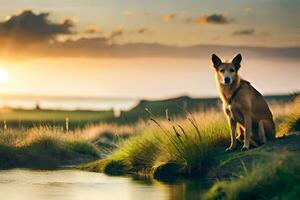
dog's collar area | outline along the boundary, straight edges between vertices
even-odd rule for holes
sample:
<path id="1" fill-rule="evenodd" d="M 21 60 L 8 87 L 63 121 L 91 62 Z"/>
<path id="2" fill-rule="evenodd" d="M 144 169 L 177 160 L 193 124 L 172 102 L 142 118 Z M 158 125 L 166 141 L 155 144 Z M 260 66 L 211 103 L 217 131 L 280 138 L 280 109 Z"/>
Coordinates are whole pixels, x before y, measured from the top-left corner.
<path id="1" fill-rule="evenodd" d="M 228 101 L 229 103 L 230 105 L 233 99 L 237 94 L 239 91 L 241 87 L 241 85 L 239 85 L 238 88 L 235 89 L 230 97 Z"/>

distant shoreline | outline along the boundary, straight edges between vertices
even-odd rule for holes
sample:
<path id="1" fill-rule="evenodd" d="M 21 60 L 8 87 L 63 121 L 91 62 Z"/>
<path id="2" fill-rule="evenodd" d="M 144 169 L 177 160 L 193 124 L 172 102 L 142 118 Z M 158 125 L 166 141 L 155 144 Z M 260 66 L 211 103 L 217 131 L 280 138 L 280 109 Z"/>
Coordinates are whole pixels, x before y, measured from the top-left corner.
<path id="1" fill-rule="evenodd" d="M 150 99 L 135 98 L 121 97 L 91 97 L 69 96 L 64 96 L 30 95 L 20 95 L 10 94 L 8 95 L 0 94 L 0 108 L 23 109 L 34 109 L 38 108 L 46 110 L 65 110 L 70 111 L 81 110 L 100 111 L 113 110 L 118 112 L 123 111 L 127 111 L 133 108 L 138 105 L 142 101 L 150 102 L 163 101 L 170 101 L 178 99 L 182 97 L 187 97 L 191 99 L 203 100 L 206 99 L 216 99 L 220 98 L 216 96 L 208 97 L 180 96 L 170 98 Z M 265 95 L 266 99 L 285 99 L 298 93 L 291 94 L 285 93 L 287 94 L 279 94 Z"/>

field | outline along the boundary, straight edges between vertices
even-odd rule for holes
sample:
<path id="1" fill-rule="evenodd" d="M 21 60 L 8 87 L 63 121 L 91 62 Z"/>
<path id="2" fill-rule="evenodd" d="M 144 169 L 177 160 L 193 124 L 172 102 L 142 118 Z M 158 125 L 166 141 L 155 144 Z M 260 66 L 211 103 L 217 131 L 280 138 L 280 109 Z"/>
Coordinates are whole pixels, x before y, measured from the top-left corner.
<path id="1" fill-rule="evenodd" d="M 238 149 L 230 154 L 223 151 L 229 145 L 229 129 L 223 113 L 217 109 L 193 112 L 184 109 L 181 116 L 170 114 L 169 110 L 164 111 L 165 116 L 159 115 L 146 108 L 149 120 L 145 121 L 140 120 L 133 124 L 108 123 L 102 120 L 101 115 L 94 115 L 99 117 L 100 124 L 87 123 L 82 127 L 67 131 L 65 126 L 39 126 L 53 117 L 65 123 L 64 116 L 73 112 L 61 112 L 48 116 L 46 111 L 34 111 L 28 115 L 21 112 L 29 120 L 34 119 L 37 113 L 41 124 L 30 128 L 3 128 L 0 133 L 0 168 L 26 167 L 43 169 L 56 168 L 68 165 L 75 165 L 78 169 L 104 173 L 111 175 L 127 175 L 144 176 L 168 182 L 173 182 L 182 179 L 198 179 L 208 181 L 211 189 L 203 196 L 208 199 L 247 199 L 251 197 L 259 199 L 271 199 L 279 196 L 285 199 L 293 199 L 300 193 L 299 182 L 299 161 L 295 158 L 300 156 L 300 111 L 299 100 L 295 99 L 294 102 L 270 104 L 276 122 L 278 139 L 260 147 L 244 152 Z M 84 120 L 88 121 L 94 116 L 84 112 L 75 114 L 73 120 Z M 11 120 L 18 116 L 15 112 L 7 115 L 5 120 Z M 264 191 L 274 189 L 276 193 L 269 194 Z M 267 172 L 265 165 L 269 166 Z"/>
<path id="2" fill-rule="evenodd" d="M 53 110 L 46 110 L 36 109 L 32 110 L 18 109 L 6 109 L 0 109 L 0 119 L 2 127 L 6 126 L 6 128 L 29 128 L 42 125 L 52 126 L 56 126 L 65 127 L 66 125 L 66 119 L 68 122 L 69 129 L 83 128 L 85 126 L 109 121 L 114 118 L 114 114 L 112 110 L 108 111 L 89 111 L 81 110 L 75 111 Z"/>

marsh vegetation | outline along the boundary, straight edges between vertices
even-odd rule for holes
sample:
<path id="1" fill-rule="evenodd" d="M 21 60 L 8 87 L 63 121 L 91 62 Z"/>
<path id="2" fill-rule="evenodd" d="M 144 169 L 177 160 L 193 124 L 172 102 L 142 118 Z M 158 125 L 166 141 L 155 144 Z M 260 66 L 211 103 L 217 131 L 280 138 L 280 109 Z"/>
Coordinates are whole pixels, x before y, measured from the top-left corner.
<path id="1" fill-rule="evenodd" d="M 195 180 L 205 180 L 209 185 L 207 194 L 202 196 L 208 199 L 248 199 L 252 196 L 259 199 L 272 198 L 278 195 L 285 199 L 292 198 L 299 194 L 299 162 L 295 158 L 300 156 L 300 148 L 299 121 L 300 117 L 299 102 L 296 100 L 287 104 L 275 104 L 271 105 L 277 127 L 277 135 L 279 139 L 257 148 L 244 152 L 238 149 L 230 154 L 223 151 L 229 143 L 229 129 L 224 115 L 220 110 L 214 109 L 198 112 L 182 111 L 186 113 L 182 116 L 172 115 L 168 109 L 164 116 L 158 115 L 149 109 L 145 111 L 149 117 L 148 121 L 139 121 L 134 124 L 124 125 L 107 123 L 103 122 L 97 125 L 88 125 L 82 128 L 67 131 L 65 127 L 49 126 L 38 126 L 31 128 L 23 128 L 17 129 L 3 128 L 0 133 L 0 168 L 7 168 L 19 167 L 45 169 L 74 165 L 79 169 L 113 175 L 130 175 L 147 177 L 166 182 L 190 179 Z M 277 188 L 279 184 L 281 186 L 273 196 L 265 192 L 271 188 Z"/>

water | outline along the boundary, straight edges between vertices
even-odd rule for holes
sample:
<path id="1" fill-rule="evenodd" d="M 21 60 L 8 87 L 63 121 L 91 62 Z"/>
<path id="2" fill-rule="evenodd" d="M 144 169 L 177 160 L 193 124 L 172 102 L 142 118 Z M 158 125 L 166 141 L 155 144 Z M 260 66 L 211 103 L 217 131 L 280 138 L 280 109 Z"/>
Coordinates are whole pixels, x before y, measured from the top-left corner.
<path id="1" fill-rule="evenodd" d="M 97 200 L 101 199 L 106 200 L 187 200 L 200 199 L 201 184 L 197 181 L 172 184 L 167 184 L 152 180 L 139 180 L 126 177 L 113 177 L 98 173 L 87 172 L 74 170 L 40 171 L 17 169 L 12 170 L 6 170 L 0 171 L 0 194 L 1 200 Z"/>
<path id="2" fill-rule="evenodd" d="M 0 100 L 0 107 L 23 108 L 30 109 L 34 108 L 38 105 L 40 108 L 47 109 L 54 109 L 73 110 L 77 109 L 92 110 L 108 110 L 112 109 L 116 111 L 123 110 L 129 110 L 138 103 L 139 99 L 104 98 L 90 98 L 68 97 L 50 97 L 28 96 L 30 97 L 22 96 L 18 96 L 8 97 L 2 96 Z"/>

